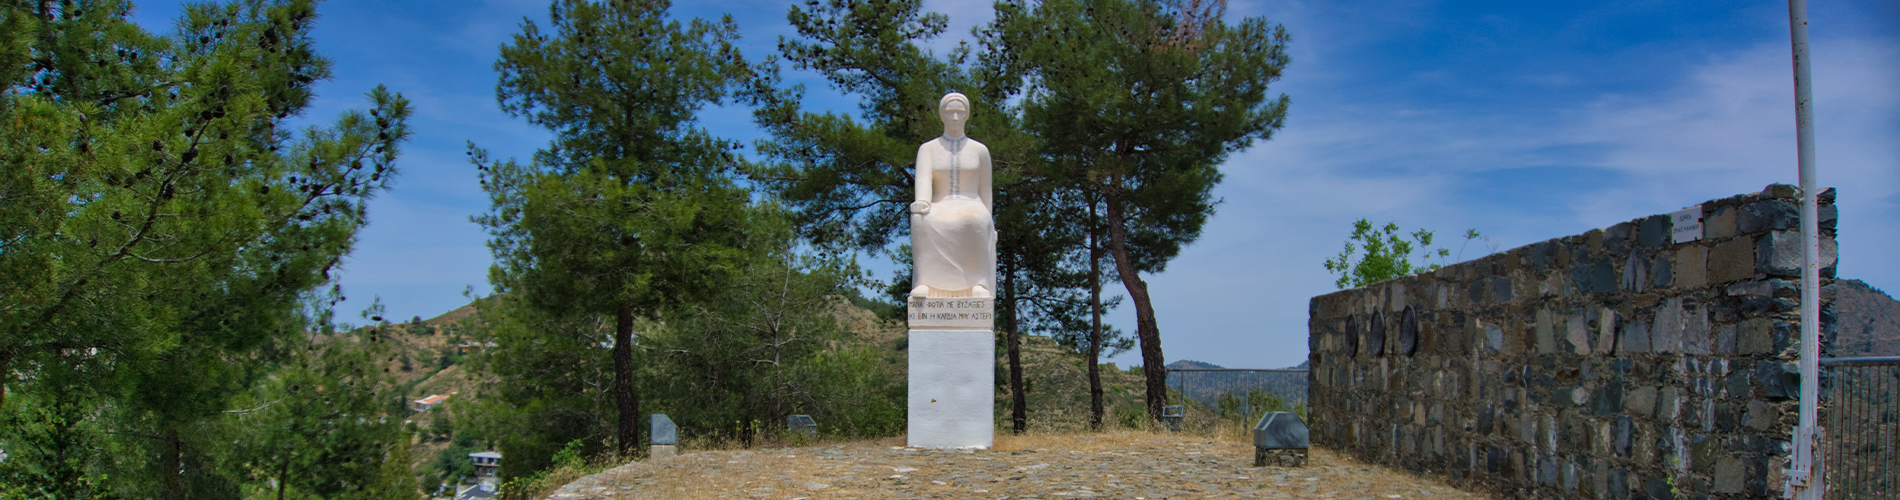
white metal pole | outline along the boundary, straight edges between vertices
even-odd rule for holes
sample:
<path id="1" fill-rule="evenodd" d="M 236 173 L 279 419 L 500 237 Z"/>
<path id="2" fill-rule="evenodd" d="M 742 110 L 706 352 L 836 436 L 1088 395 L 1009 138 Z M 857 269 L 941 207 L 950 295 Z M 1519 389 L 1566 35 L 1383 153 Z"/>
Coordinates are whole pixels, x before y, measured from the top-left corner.
<path id="1" fill-rule="evenodd" d="M 1798 500 L 1822 500 L 1826 486 L 1821 464 L 1816 461 L 1817 433 L 1819 314 L 1819 247 L 1817 195 L 1811 83 L 1811 62 L 1808 44 L 1808 27 L 1805 0 L 1789 0 L 1796 104 L 1799 182 L 1802 200 L 1800 220 L 1803 239 L 1802 298 L 1800 311 L 1801 333 L 1799 368 L 1801 380 L 1797 427 L 1793 434 L 1793 455 L 1787 493 Z"/>

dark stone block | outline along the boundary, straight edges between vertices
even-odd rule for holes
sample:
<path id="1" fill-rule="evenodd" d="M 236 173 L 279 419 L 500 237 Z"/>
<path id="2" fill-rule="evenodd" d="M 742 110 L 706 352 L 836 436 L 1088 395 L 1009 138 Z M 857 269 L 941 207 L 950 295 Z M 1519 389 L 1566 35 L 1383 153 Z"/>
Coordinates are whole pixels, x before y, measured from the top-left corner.
<path id="1" fill-rule="evenodd" d="M 1493 432 L 1494 424 L 1495 412 L 1491 405 L 1487 404 L 1483 404 L 1479 406 L 1477 414 L 1477 432 L 1481 435 L 1488 435 Z"/>
<path id="2" fill-rule="evenodd" d="M 1634 228 L 1629 222 L 1623 222 L 1611 226 L 1604 231 L 1604 240 L 1606 244 L 1613 242 L 1624 242 L 1629 239 Z"/>
<path id="3" fill-rule="evenodd" d="M 1764 297 L 1747 297 L 1736 302 L 1734 309 L 1738 314 L 1745 316 L 1752 316 L 1776 313 L 1780 306 L 1776 299 Z"/>
<path id="4" fill-rule="evenodd" d="M 1820 230 L 1825 232 L 1836 230 L 1838 221 L 1838 206 L 1831 204 L 1818 206 L 1818 219 L 1817 223 Z"/>
<path id="5" fill-rule="evenodd" d="M 1613 265 L 1609 258 L 1598 258 L 1591 264 L 1591 292 L 1604 294 L 1615 293 L 1617 282 Z"/>
<path id="6" fill-rule="evenodd" d="M 1723 433 L 1732 433 L 1740 429 L 1745 410 L 1740 403 L 1733 403 L 1723 402 L 1715 404 L 1714 426 L 1717 431 Z"/>
<path id="7" fill-rule="evenodd" d="M 1532 263 L 1536 271 L 1540 273 L 1549 270 L 1553 263 L 1556 245 L 1548 241 L 1533 244 L 1531 253 Z"/>
<path id="8" fill-rule="evenodd" d="M 1632 444 L 1633 422 L 1630 416 L 1617 416 L 1614 422 L 1614 444 L 1615 452 L 1618 456 L 1625 457 L 1630 457 L 1632 454 Z"/>
<path id="9" fill-rule="evenodd" d="M 1546 392 L 1551 389 L 1554 389 L 1557 384 L 1556 378 L 1545 372 L 1541 372 L 1533 374 L 1529 374 L 1528 383 L 1533 387 L 1544 390 L 1538 392 Z"/>
<path id="10" fill-rule="evenodd" d="M 1667 253 L 1659 253 L 1652 264 L 1651 273 L 1652 285 L 1659 288 L 1669 286 L 1673 283 L 1672 264 Z"/>
<path id="11" fill-rule="evenodd" d="M 1643 485 L 1644 493 L 1653 499 L 1660 500 L 1674 500 L 1675 496 L 1670 485 L 1666 482 L 1665 478 L 1652 476 L 1644 478 Z"/>
<path id="12" fill-rule="evenodd" d="M 1693 472 L 1700 474 L 1712 474 L 1714 469 L 1714 455 L 1717 450 L 1717 440 L 1706 434 L 1696 434 L 1690 438 L 1690 452 L 1691 456 L 1690 465 Z"/>
<path id="13" fill-rule="evenodd" d="M 1795 365 L 1771 361 L 1759 361 L 1756 367 L 1755 376 L 1762 389 L 1762 393 L 1765 398 L 1771 400 L 1784 400 L 1794 398 L 1799 394 L 1800 376 Z"/>
<path id="14" fill-rule="evenodd" d="M 1613 499 L 1618 500 L 1623 500 L 1629 498 L 1629 488 L 1628 484 L 1630 471 L 1626 469 L 1618 468 L 1611 471 L 1608 482 L 1608 492 Z"/>
<path id="15" fill-rule="evenodd" d="M 1651 336 L 1646 322 L 1640 321 L 1631 321 L 1621 325 L 1617 345 L 1620 352 L 1631 353 L 1646 353 L 1651 352 L 1652 348 Z"/>
<path id="16" fill-rule="evenodd" d="M 1646 218 L 1641 221 L 1638 234 L 1639 244 L 1645 248 L 1659 248 L 1673 241 L 1671 236 L 1672 222 L 1667 213 Z"/>
<path id="17" fill-rule="evenodd" d="M 1747 467 L 1745 483 L 1745 491 L 1751 498 L 1767 498 L 1768 488 L 1767 481 L 1768 467 L 1764 458 L 1751 458 L 1745 460 Z"/>
<path id="18" fill-rule="evenodd" d="M 1538 460 L 1536 477 L 1537 483 L 1541 486 L 1555 486 L 1558 480 L 1558 465 L 1557 461 L 1550 457 L 1544 457 Z"/>
<path id="19" fill-rule="evenodd" d="M 1799 209 L 1791 202 L 1777 199 L 1760 201 L 1743 207 L 1736 222 L 1740 233 L 1750 233 L 1767 230 L 1781 230 L 1799 228 Z"/>
<path id="20" fill-rule="evenodd" d="M 1468 284 L 1468 300 L 1473 303 L 1481 303 L 1484 298 L 1485 282 L 1481 280 L 1474 280 Z"/>
<path id="21" fill-rule="evenodd" d="M 1486 446 L 1485 455 L 1485 468 L 1488 472 L 1497 473 L 1501 470 L 1503 458 L 1501 450 L 1495 447 Z"/>
<path id="22" fill-rule="evenodd" d="M 1749 388 L 1749 373 L 1745 370 L 1735 370 L 1727 375 L 1724 384 L 1727 391 L 1727 396 L 1731 398 L 1748 398 L 1753 395 Z"/>
<path id="23" fill-rule="evenodd" d="M 1513 300 L 1512 284 L 1510 279 L 1502 277 L 1493 277 L 1488 279 L 1494 298 L 1493 303 L 1504 303 Z"/>
<path id="24" fill-rule="evenodd" d="M 1796 345 L 1798 341 L 1798 333 L 1794 331 L 1794 327 L 1790 322 L 1778 321 L 1773 324 L 1773 352 L 1777 353 L 1782 352 Z"/>
<path id="25" fill-rule="evenodd" d="M 1742 236 L 1717 244 L 1711 249 L 1707 266 L 1708 280 L 1712 283 L 1723 283 L 1754 278 L 1756 259 L 1754 254 L 1755 244 L 1749 237 Z"/>
<path id="26" fill-rule="evenodd" d="M 1593 273 L 1592 265 L 1588 262 L 1579 262 L 1576 266 L 1572 268 L 1570 276 L 1571 284 L 1579 293 L 1590 293 L 1591 288 L 1590 283 L 1590 278 Z"/>
<path id="27" fill-rule="evenodd" d="M 1775 231 L 1764 235 L 1757 240 L 1755 271 L 1770 276 L 1799 277 L 1802 264 L 1802 239 L 1797 231 Z"/>

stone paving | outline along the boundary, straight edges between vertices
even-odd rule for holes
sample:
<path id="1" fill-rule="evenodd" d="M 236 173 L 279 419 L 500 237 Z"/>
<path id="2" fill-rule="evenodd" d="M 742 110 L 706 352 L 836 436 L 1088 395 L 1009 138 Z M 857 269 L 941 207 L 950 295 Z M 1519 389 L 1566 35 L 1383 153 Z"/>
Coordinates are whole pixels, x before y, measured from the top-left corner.
<path id="1" fill-rule="evenodd" d="M 1252 446 L 1241 442 L 1183 435 L 1124 432 L 999 438 L 996 449 L 979 451 L 921 450 L 901 447 L 902 438 L 763 450 L 690 452 L 671 459 L 637 462 L 585 477 L 556 491 L 547 498 L 563 500 L 626 498 L 836 499 L 1073 499 L 1304 498 L 1354 500 L 1384 500 L 1410 498 L 1475 499 L 1487 496 L 1454 489 L 1439 480 L 1363 464 L 1327 450 L 1313 449 L 1309 464 L 1298 468 L 1252 467 Z"/>

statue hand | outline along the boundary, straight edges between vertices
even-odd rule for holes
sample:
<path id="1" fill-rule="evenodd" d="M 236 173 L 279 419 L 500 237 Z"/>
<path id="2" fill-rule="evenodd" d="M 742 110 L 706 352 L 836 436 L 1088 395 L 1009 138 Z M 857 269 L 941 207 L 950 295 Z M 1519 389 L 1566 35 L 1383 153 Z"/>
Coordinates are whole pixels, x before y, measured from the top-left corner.
<path id="1" fill-rule="evenodd" d="M 910 213 L 920 215 L 925 215 L 929 213 L 931 203 L 924 201 L 914 201 L 909 206 Z"/>

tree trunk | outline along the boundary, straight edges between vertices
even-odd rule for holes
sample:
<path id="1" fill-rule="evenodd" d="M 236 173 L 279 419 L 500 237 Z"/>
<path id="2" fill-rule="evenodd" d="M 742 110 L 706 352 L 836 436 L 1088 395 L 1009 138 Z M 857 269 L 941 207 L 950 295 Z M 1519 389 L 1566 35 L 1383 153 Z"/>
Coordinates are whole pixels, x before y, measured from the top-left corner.
<path id="1" fill-rule="evenodd" d="M 1166 401 L 1166 382 L 1167 370 L 1162 352 L 1157 324 L 1146 284 L 1139 277 L 1127 247 L 1127 232 L 1124 210 L 1118 197 L 1112 194 L 1106 197 L 1106 204 L 1109 234 L 1109 248 L 1115 260 L 1117 272 L 1136 308 L 1137 320 L 1137 332 L 1144 367 L 1146 404 L 1151 420 L 1159 421 Z"/>
<path id="2" fill-rule="evenodd" d="M 1099 369 L 1103 337 L 1102 320 L 1103 310 L 1101 298 L 1102 285 L 1101 280 L 1101 248 L 1097 237 L 1098 231 L 1097 211 L 1094 201 L 1090 199 L 1089 204 L 1088 234 L 1089 256 L 1091 331 L 1089 339 L 1088 375 L 1091 406 L 1090 425 L 1091 430 L 1098 431 L 1102 430 L 1104 421 L 1105 404 Z"/>
<path id="3" fill-rule="evenodd" d="M 1004 261 L 1004 271 L 1002 275 L 1002 296 L 1006 298 L 1007 305 L 1004 317 L 1005 337 L 1008 367 L 1008 380 L 1011 396 L 1011 425 L 1013 434 L 1021 435 L 1026 431 L 1026 398 L 1020 356 L 1020 345 L 1018 313 L 1020 300 L 1016 293 L 1018 280 L 1015 274 L 1018 270 L 1017 261 L 1019 256 L 1012 252 Z"/>
<path id="4" fill-rule="evenodd" d="M 171 429 L 166 431 L 164 438 L 166 449 L 163 453 L 161 474 L 165 491 L 165 498 L 181 500 L 187 499 L 189 496 L 185 489 L 182 473 L 182 441 L 176 429 Z"/>
<path id="5" fill-rule="evenodd" d="M 4 349 L 0 349 L 0 408 L 4 408 L 4 404 L 7 396 L 7 382 L 13 379 L 10 369 L 10 366 L 17 352 L 15 348 L 8 348 Z"/>
<path id="6" fill-rule="evenodd" d="M 278 476 L 277 485 L 277 500 L 284 500 L 287 484 L 288 473 L 290 466 L 290 459 L 287 454 L 282 462 Z"/>
<path id="7" fill-rule="evenodd" d="M 613 393 L 618 414 L 617 423 L 617 439 L 618 453 L 623 457 L 635 457 L 638 450 L 639 414 L 639 403 L 633 386 L 632 337 L 634 322 L 632 306 L 622 305 L 617 313 L 612 353 L 615 382 Z"/>

